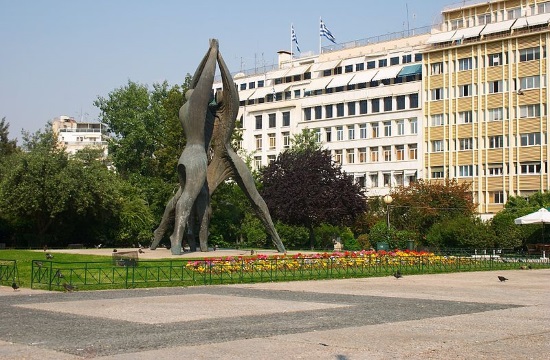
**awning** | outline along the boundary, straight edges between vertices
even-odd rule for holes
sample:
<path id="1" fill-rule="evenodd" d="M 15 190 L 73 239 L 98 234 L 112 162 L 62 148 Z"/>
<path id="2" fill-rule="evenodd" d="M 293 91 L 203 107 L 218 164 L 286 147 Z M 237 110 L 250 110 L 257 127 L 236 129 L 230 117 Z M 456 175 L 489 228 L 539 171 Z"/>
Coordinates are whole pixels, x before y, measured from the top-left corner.
<path id="1" fill-rule="evenodd" d="M 385 79 L 391 79 L 396 77 L 403 67 L 401 66 L 392 66 L 394 67 L 381 68 L 378 72 L 373 78 L 372 81 L 377 81 Z"/>
<path id="2" fill-rule="evenodd" d="M 480 34 L 483 35 L 491 34 L 505 31 L 509 31 L 511 27 L 517 19 L 511 19 L 509 20 L 487 24 Z"/>
<path id="3" fill-rule="evenodd" d="M 432 44 L 446 42 L 452 41 L 452 38 L 456 32 L 454 29 L 453 31 L 447 32 L 437 33 L 430 36 L 426 42 L 429 44 Z"/>
<path id="4" fill-rule="evenodd" d="M 311 83 L 307 84 L 304 89 L 311 91 L 316 90 L 325 89 L 329 83 L 333 80 L 333 77 L 327 77 L 318 78 L 311 81 Z"/>
<path id="5" fill-rule="evenodd" d="M 257 89 L 250 89 L 248 90 L 243 90 L 238 92 L 240 102 L 241 101 L 243 101 L 248 100 L 251 96 Z"/>
<path id="6" fill-rule="evenodd" d="M 285 74 L 283 75 L 286 77 L 305 74 L 304 73 L 311 67 L 311 64 L 307 64 L 309 65 L 303 65 L 291 67 L 289 71 Z"/>
<path id="7" fill-rule="evenodd" d="M 312 71 L 322 71 L 330 69 L 334 69 L 341 61 L 340 59 L 336 60 L 318 63 L 313 64 L 311 72 Z"/>
<path id="8" fill-rule="evenodd" d="M 344 67 L 348 65 L 354 65 L 359 63 L 363 63 L 365 60 L 365 56 L 360 56 L 362 57 L 359 57 L 348 59 L 343 60 L 341 66 Z"/>
<path id="9" fill-rule="evenodd" d="M 422 73 L 422 64 L 413 64 L 415 65 L 410 65 L 403 67 L 397 76 L 399 77 L 403 77 L 416 75 Z"/>
<path id="10" fill-rule="evenodd" d="M 478 37 L 485 26 L 486 25 L 479 25 L 481 26 L 477 26 L 465 28 L 457 30 L 455 34 L 452 36 L 451 40 L 455 41 L 456 40 L 468 39 L 471 38 Z"/>
<path id="11" fill-rule="evenodd" d="M 346 86 L 355 75 L 355 73 L 347 73 L 349 74 L 335 76 L 331 82 L 330 83 L 330 87 L 337 87 Z"/>
<path id="12" fill-rule="evenodd" d="M 513 24 L 512 29 L 517 29 L 526 27 L 533 26 L 548 24 L 550 20 L 550 14 L 548 13 L 542 13 L 544 14 L 540 14 L 526 17 L 518 18 L 516 22 Z"/>
<path id="13" fill-rule="evenodd" d="M 290 84 L 286 83 L 284 84 L 280 84 L 273 86 L 264 87 L 256 89 L 256 93 L 255 91 L 249 98 L 253 98 L 255 99 L 260 98 L 264 98 L 266 95 L 271 94 L 274 92 L 277 93 L 285 91 L 289 88 L 290 88 Z"/>
<path id="14" fill-rule="evenodd" d="M 364 71 L 356 72 L 355 75 L 349 83 L 349 84 L 353 84 L 366 83 L 370 82 L 374 76 L 378 71 L 377 69 L 371 69 Z"/>
<path id="15" fill-rule="evenodd" d="M 281 69 L 277 70 L 267 73 L 267 79 L 275 79 L 284 77 L 284 76 L 290 69 L 288 68 L 284 68 L 286 69 Z"/>

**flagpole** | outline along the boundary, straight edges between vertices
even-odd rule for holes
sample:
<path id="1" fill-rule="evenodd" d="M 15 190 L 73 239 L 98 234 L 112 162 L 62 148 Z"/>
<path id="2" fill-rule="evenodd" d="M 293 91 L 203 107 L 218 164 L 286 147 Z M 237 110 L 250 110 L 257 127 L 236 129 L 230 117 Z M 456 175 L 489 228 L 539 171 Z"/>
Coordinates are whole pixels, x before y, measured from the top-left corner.
<path id="1" fill-rule="evenodd" d="M 293 52 L 293 41 L 292 37 L 293 23 L 291 23 L 291 32 L 290 41 L 291 47 L 290 45 L 291 62 L 291 68 L 293 65 L 293 57 L 294 59 Z"/>
<path id="2" fill-rule="evenodd" d="M 319 34 L 319 55 L 321 55 L 321 50 L 322 38 L 320 30 L 320 26 L 322 21 L 322 19 L 320 16 L 319 30 L 318 28 Z"/>

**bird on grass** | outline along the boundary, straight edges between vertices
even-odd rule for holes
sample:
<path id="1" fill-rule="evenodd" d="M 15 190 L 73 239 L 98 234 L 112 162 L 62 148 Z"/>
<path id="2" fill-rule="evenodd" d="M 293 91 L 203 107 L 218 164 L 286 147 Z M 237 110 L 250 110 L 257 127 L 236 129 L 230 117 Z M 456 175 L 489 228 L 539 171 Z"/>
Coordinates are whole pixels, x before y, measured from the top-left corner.
<path id="1" fill-rule="evenodd" d="M 393 275 L 396 279 L 402 278 L 402 275 L 398 269 Z"/>
<path id="2" fill-rule="evenodd" d="M 76 288 L 72 285 L 67 283 L 64 283 L 63 286 L 65 290 L 65 291 L 70 292 L 71 292 Z"/>
<path id="3" fill-rule="evenodd" d="M 53 255 L 50 253 L 46 253 L 46 259 L 53 259 Z"/>
<path id="4" fill-rule="evenodd" d="M 16 291 L 20 288 L 19 287 L 15 281 L 12 283 L 12 287 L 14 291 Z"/>
<path id="5" fill-rule="evenodd" d="M 501 282 L 505 282 L 506 280 L 510 280 L 508 279 L 503 276 L 498 276 L 498 278 L 500 281 Z"/>
<path id="6" fill-rule="evenodd" d="M 54 277 L 63 278 L 64 278 L 64 276 L 59 269 L 56 271 L 56 272 Z"/>
<path id="7" fill-rule="evenodd" d="M 35 261 L 34 264 L 39 268 L 41 268 L 43 265 L 44 264 L 40 261 Z"/>

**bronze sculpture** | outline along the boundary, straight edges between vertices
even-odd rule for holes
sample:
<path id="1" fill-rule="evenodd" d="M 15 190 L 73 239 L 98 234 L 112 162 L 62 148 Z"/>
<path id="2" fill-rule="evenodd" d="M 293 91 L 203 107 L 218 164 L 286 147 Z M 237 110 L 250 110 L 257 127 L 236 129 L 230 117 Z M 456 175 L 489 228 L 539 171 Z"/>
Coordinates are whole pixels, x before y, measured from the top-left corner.
<path id="1" fill-rule="evenodd" d="M 186 225 L 193 232 L 194 215 L 198 217 L 199 228 L 199 241 L 201 251 L 208 251 L 207 243 L 211 209 L 209 198 L 219 185 L 229 178 L 233 178 L 244 192 L 251 203 L 254 210 L 266 228 L 279 252 L 284 252 L 285 248 L 274 226 L 267 206 L 257 190 L 251 173 L 244 161 L 238 156 L 231 146 L 231 139 L 239 108 L 239 99 L 235 84 L 219 51 L 217 40 L 211 40 L 209 50 L 201 62 L 192 80 L 190 89 L 186 94 L 187 102 L 180 110 L 180 120 L 187 136 L 187 144 L 178 163 L 178 175 L 180 179 L 180 185 L 178 190 L 168 203 L 159 226 L 155 231 L 151 249 L 155 250 L 173 220 L 175 229 L 170 238 L 172 254 L 181 254 L 183 237 Z M 223 90 L 216 93 L 213 100 L 211 93 L 215 68 L 211 61 L 215 55 L 221 73 Z M 207 153 L 211 153 L 211 158 L 206 166 Z M 209 83 L 209 93 L 204 85 Z M 188 156 L 197 156 L 189 160 Z M 189 136 L 191 131 L 191 143 Z"/>

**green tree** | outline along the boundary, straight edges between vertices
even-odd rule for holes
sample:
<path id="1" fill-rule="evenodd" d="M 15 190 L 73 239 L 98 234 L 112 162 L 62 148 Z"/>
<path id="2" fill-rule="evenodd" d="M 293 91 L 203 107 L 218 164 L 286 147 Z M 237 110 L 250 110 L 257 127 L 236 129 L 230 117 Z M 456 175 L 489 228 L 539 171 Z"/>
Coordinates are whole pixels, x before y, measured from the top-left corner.
<path id="1" fill-rule="evenodd" d="M 6 118 L 4 116 L 0 121 L 0 157 L 8 156 L 12 154 L 17 151 L 17 140 L 9 140 L 9 123 L 6 122 Z"/>
<path id="2" fill-rule="evenodd" d="M 477 217 L 457 216 L 452 218 L 447 218 L 433 225 L 427 235 L 426 240 L 429 245 L 437 247 L 444 247 L 451 248 L 455 247 L 470 248 L 490 248 L 494 247 L 496 238 L 495 234 L 490 225 Z"/>

